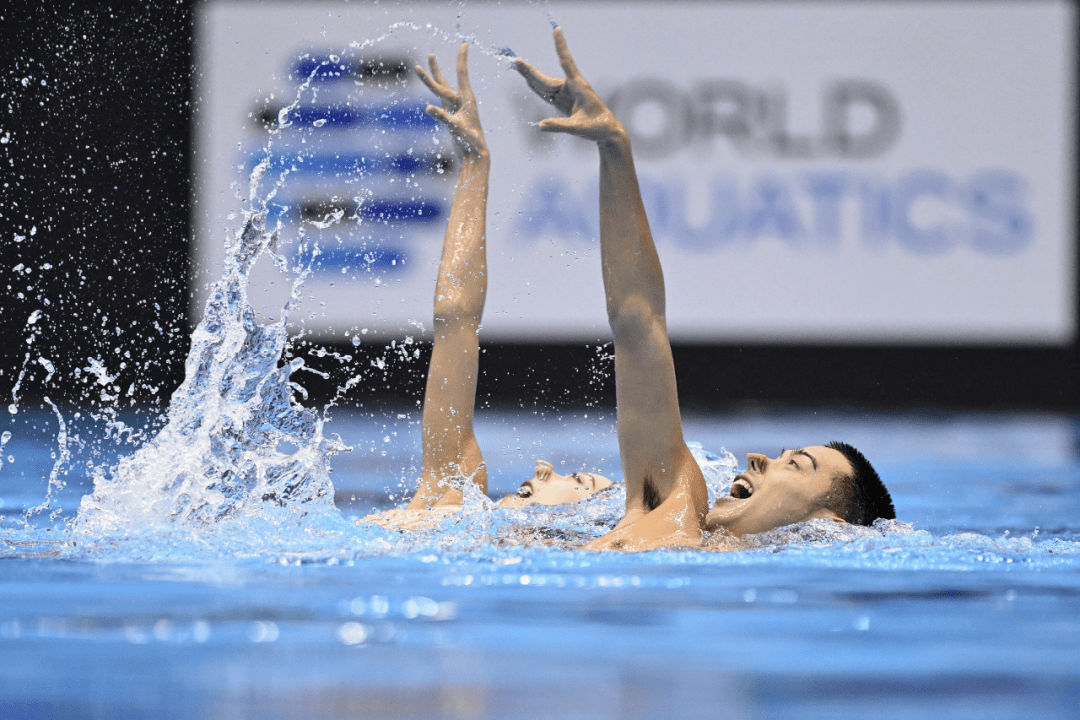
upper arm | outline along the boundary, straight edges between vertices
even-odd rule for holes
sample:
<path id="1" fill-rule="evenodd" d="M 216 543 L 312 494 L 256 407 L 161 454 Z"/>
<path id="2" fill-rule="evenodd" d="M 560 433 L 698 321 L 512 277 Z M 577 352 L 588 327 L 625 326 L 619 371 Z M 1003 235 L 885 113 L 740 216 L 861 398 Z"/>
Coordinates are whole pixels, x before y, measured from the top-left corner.
<path id="1" fill-rule="evenodd" d="M 619 401 L 619 421 L 620 446 L 624 448 L 624 462 L 635 468 L 671 468 L 684 446 L 675 374 L 664 314 L 655 312 L 653 304 L 644 298 L 629 296 L 611 320 L 615 341 L 616 384 Z"/>

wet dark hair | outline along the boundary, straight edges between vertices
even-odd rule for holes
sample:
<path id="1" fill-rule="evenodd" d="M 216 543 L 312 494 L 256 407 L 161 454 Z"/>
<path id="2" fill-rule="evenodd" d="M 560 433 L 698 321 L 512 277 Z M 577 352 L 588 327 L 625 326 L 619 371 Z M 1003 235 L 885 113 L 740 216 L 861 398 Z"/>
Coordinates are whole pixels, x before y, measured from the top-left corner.
<path id="1" fill-rule="evenodd" d="M 840 474 L 833 478 L 831 491 L 822 502 L 822 507 L 832 511 L 849 523 L 860 525 L 871 525 L 877 518 L 895 519 L 895 512 L 890 495 L 876 471 L 862 453 L 847 443 L 832 441 L 825 446 L 840 452 L 849 461 L 854 471 L 850 474 Z"/>

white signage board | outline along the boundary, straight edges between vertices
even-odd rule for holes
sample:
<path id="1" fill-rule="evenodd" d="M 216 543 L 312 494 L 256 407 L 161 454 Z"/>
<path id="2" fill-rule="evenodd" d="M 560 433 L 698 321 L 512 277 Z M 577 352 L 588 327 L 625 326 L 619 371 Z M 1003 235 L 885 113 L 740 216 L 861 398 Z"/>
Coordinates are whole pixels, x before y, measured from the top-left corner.
<path id="1" fill-rule="evenodd" d="M 493 158 L 488 225 L 489 291 L 481 339 L 496 341 L 594 341 L 608 336 L 598 250 L 597 152 L 583 140 L 541 134 L 533 124 L 550 113 L 509 66 L 509 50 L 558 75 L 550 24 L 560 23 L 580 69 L 631 131 L 644 197 L 666 277 L 669 333 L 683 342 L 978 343 L 1068 344 L 1075 333 L 1074 9 L 1071 3 L 636 3 L 454 4 L 209 2 L 197 21 L 196 156 L 196 259 L 203 269 L 194 299 L 197 319 L 208 283 L 219 274 L 226 233 L 237 230 L 252 166 L 269 156 L 271 168 L 259 192 L 266 197 L 288 272 L 263 258 L 253 271 L 250 297 L 257 310 L 273 317 L 291 288 L 291 268 L 312 264 L 294 320 L 315 337 L 341 340 L 355 332 L 388 339 L 430 330 L 434 279 L 457 170 L 449 137 L 421 111 L 433 97 L 409 69 L 434 51 L 451 78 L 457 44 L 471 40 L 469 67 Z"/>

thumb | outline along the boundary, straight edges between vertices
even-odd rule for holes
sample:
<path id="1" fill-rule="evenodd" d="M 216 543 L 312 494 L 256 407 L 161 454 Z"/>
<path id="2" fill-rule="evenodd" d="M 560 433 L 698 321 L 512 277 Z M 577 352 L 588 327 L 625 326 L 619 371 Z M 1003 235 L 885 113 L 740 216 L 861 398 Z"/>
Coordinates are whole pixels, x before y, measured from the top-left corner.
<path id="1" fill-rule="evenodd" d="M 569 118 L 556 117 L 558 118 L 549 118 L 542 120 L 538 123 L 538 127 L 541 131 L 548 132 L 556 132 L 575 133 L 577 129 L 575 123 Z"/>
<path id="2" fill-rule="evenodd" d="M 451 116 L 441 108 L 429 104 L 425 109 L 425 113 L 434 119 L 448 126 L 452 127 L 454 126 L 454 122 Z"/>

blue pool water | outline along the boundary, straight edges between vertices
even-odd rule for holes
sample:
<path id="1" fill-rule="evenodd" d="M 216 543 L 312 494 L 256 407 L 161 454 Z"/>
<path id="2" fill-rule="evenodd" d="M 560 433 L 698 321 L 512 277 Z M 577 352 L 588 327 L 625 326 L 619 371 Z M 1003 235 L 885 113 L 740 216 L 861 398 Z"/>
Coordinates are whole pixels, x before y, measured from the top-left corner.
<path id="1" fill-rule="evenodd" d="M 55 449 L 55 417 L 43 412 L 4 449 L 16 461 L 0 469 L 5 507 L 0 585 L 0 704 L 3 718 L 89 717 L 430 718 L 815 717 L 1075 717 L 1080 701 L 1080 475 L 1074 420 L 1059 416 L 785 413 L 687 418 L 687 438 L 737 453 L 842 437 L 867 451 L 893 492 L 899 517 L 910 524 L 840 538 L 808 527 L 775 533 L 738 552 L 598 553 L 508 544 L 507 537 L 457 533 L 448 550 L 434 534 L 408 544 L 350 520 L 389 505 L 388 495 L 419 460 L 417 418 L 396 410 L 366 415 L 341 411 L 326 426 L 355 450 L 334 457 L 332 478 L 340 511 L 296 529 L 254 520 L 234 525 L 228 539 L 210 529 L 77 549 L 59 523 L 51 532 L 40 514 L 30 530 L 22 524 L 22 506 L 40 503 Z M 491 495 L 512 491 L 538 457 L 619 475 L 611 416 L 594 408 L 588 413 L 482 413 L 477 430 L 492 470 Z M 71 474 L 58 499 L 68 516 L 88 487 Z"/>

